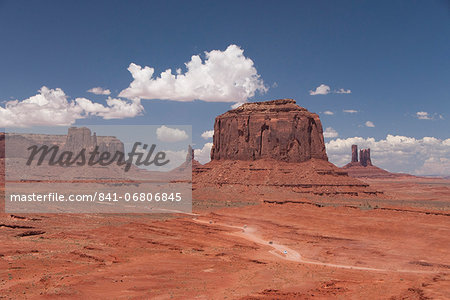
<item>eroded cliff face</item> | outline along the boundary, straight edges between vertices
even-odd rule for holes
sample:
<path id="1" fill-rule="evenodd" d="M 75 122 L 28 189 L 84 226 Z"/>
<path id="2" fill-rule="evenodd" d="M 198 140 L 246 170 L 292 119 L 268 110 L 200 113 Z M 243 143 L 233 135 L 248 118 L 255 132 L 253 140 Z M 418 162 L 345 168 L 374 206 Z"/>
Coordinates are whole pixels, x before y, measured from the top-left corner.
<path id="1" fill-rule="evenodd" d="M 314 158 L 328 161 L 326 153 L 321 122 L 317 114 L 312 113 L 297 105 L 294 99 L 277 100 L 244 104 L 236 109 L 231 110 L 219 116 L 215 119 L 213 146 L 211 153 L 211 160 L 254 160 L 266 158 L 289 162 L 304 162 Z"/>

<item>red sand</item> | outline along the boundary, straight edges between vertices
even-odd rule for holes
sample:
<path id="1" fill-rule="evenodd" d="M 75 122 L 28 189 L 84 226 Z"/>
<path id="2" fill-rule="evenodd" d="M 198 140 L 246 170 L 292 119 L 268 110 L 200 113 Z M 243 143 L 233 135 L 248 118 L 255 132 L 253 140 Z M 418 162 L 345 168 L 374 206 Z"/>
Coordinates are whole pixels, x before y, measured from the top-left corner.
<path id="1" fill-rule="evenodd" d="M 233 201 L 204 200 L 194 202 L 194 210 L 198 215 L 31 215 L 15 216 L 8 214 L 0 214 L 0 298 L 63 298 L 190 299 L 322 299 L 328 298 L 355 299 L 444 299 L 450 295 L 450 208 L 450 181 L 438 179 L 396 178 L 367 180 L 373 187 L 385 191 L 390 200 L 374 198 L 369 204 L 357 208 L 337 206 L 318 207 L 314 205 L 297 203 L 271 204 L 254 201 Z"/>

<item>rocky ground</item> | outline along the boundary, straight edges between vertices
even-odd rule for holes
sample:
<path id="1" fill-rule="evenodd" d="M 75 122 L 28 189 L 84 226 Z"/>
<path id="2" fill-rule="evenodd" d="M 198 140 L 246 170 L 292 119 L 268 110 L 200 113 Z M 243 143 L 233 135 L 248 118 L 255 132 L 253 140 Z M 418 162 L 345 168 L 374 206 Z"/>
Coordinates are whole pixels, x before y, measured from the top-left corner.
<path id="1" fill-rule="evenodd" d="M 383 190 L 390 198 L 373 198 L 367 206 L 364 201 L 352 198 L 355 205 L 319 205 L 307 199 L 302 203 L 267 203 L 255 201 L 217 201 L 195 200 L 193 215 L 79 215 L 57 214 L 22 215 L 0 214 L 0 298 L 9 299 L 26 298 L 145 299 L 350 299 L 444 299 L 450 295 L 450 180 L 396 178 L 368 180 L 374 188 Z"/>

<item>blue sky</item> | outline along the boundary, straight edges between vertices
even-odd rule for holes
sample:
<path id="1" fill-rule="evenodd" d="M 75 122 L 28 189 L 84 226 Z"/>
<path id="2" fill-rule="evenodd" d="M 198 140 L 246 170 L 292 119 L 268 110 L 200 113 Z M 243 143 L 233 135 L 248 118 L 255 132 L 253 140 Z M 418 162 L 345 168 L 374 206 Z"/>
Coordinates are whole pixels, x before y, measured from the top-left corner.
<path id="1" fill-rule="evenodd" d="M 450 5 L 448 1 L 175 1 L 156 2 L 138 1 L 0 1 L 0 106 L 5 108 L 5 101 L 23 100 L 36 95 L 42 86 L 62 90 L 69 99 L 82 98 L 105 105 L 106 95 L 95 95 L 86 91 L 94 87 L 109 89 L 113 99 L 134 80 L 127 69 L 131 63 L 154 68 L 156 77 L 167 69 L 187 71 L 184 63 L 191 61 L 191 55 L 199 55 L 205 60 L 204 52 L 215 50 L 225 51 L 229 45 L 237 45 L 253 65 L 268 90 L 246 100 L 253 101 L 283 98 L 295 98 L 298 104 L 320 115 L 324 129 L 330 127 L 334 130 L 327 141 L 360 137 L 361 144 L 380 149 L 372 154 L 385 167 L 392 170 L 421 173 L 420 169 L 427 159 L 435 163 L 427 173 L 450 173 L 450 151 L 448 145 L 450 121 Z M 120 119 L 105 120 L 98 116 L 75 120 L 75 124 L 192 124 L 194 146 L 201 149 L 207 141 L 199 135 L 212 129 L 215 116 L 224 112 L 234 103 L 231 99 L 227 102 L 148 100 L 142 99 L 140 103 L 145 110 L 141 115 Z M 394 166 L 381 152 L 387 150 L 376 143 L 387 140 L 388 135 L 414 138 L 423 153 L 428 154 L 419 164 L 408 158 L 403 165 Z M 341 165 L 349 156 L 342 151 L 348 145 L 342 141 L 330 156 L 331 161 Z M 438 153 L 430 154 L 423 137 L 435 137 L 443 149 Z M 330 86 L 328 95 L 309 95 L 321 84 Z M 433 167 L 444 162 L 444 169 L 434 171 Z M 341 88 L 352 92 L 347 94 L 334 93 Z M 356 110 L 358 113 L 346 113 L 342 110 Z M 374 127 L 365 126 L 367 121 L 373 122 Z M 398 145 L 393 145 L 389 151 L 394 151 Z"/>

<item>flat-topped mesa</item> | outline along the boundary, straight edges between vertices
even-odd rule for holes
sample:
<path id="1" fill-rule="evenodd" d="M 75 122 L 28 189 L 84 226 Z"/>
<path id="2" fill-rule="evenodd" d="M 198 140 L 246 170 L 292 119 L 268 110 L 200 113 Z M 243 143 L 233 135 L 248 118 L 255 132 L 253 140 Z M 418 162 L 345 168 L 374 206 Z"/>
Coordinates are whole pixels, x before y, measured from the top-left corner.
<path id="1" fill-rule="evenodd" d="M 85 127 L 78 128 L 76 127 L 69 127 L 68 132 L 65 144 L 65 150 L 76 152 L 78 150 L 84 148 L 88 150 L 92 150 L 97 144 L 97 138 L 95 132 L 93 136 L 91 134 L 91 130 Z"/>
<path id="2" fill-rule="evenodd" d="M 83 148 L 89 151 L 93 150 L 97 145 L 100 153 L 104 152 L 108 152 L 112 154 L 116 153 L 117 151 L 124 152 L 124 144 L 114 136 L 99 136 L 98 138 L 95 132 L 92 134 L 90 129 L 85 127 L 78 128 L 76 127 L 72 127 L 68 129 L 68 132 L 64 146 L 64 150 L 69 151 L 75 152 L 79 152 Z"/>
<path id="3" fill-rule="evenodd" d="M 298 106 L 294 99 L 281 99 L 263 102 L 246 103 L 217 117 L 215 121 L 213 144 L 211 155 L 211 160 L 253 160 L 267 158 L 288 162 L 303 162 L 313 158 L 328 161 L 326 153 L 321 122 L 318 115 Z"/>

